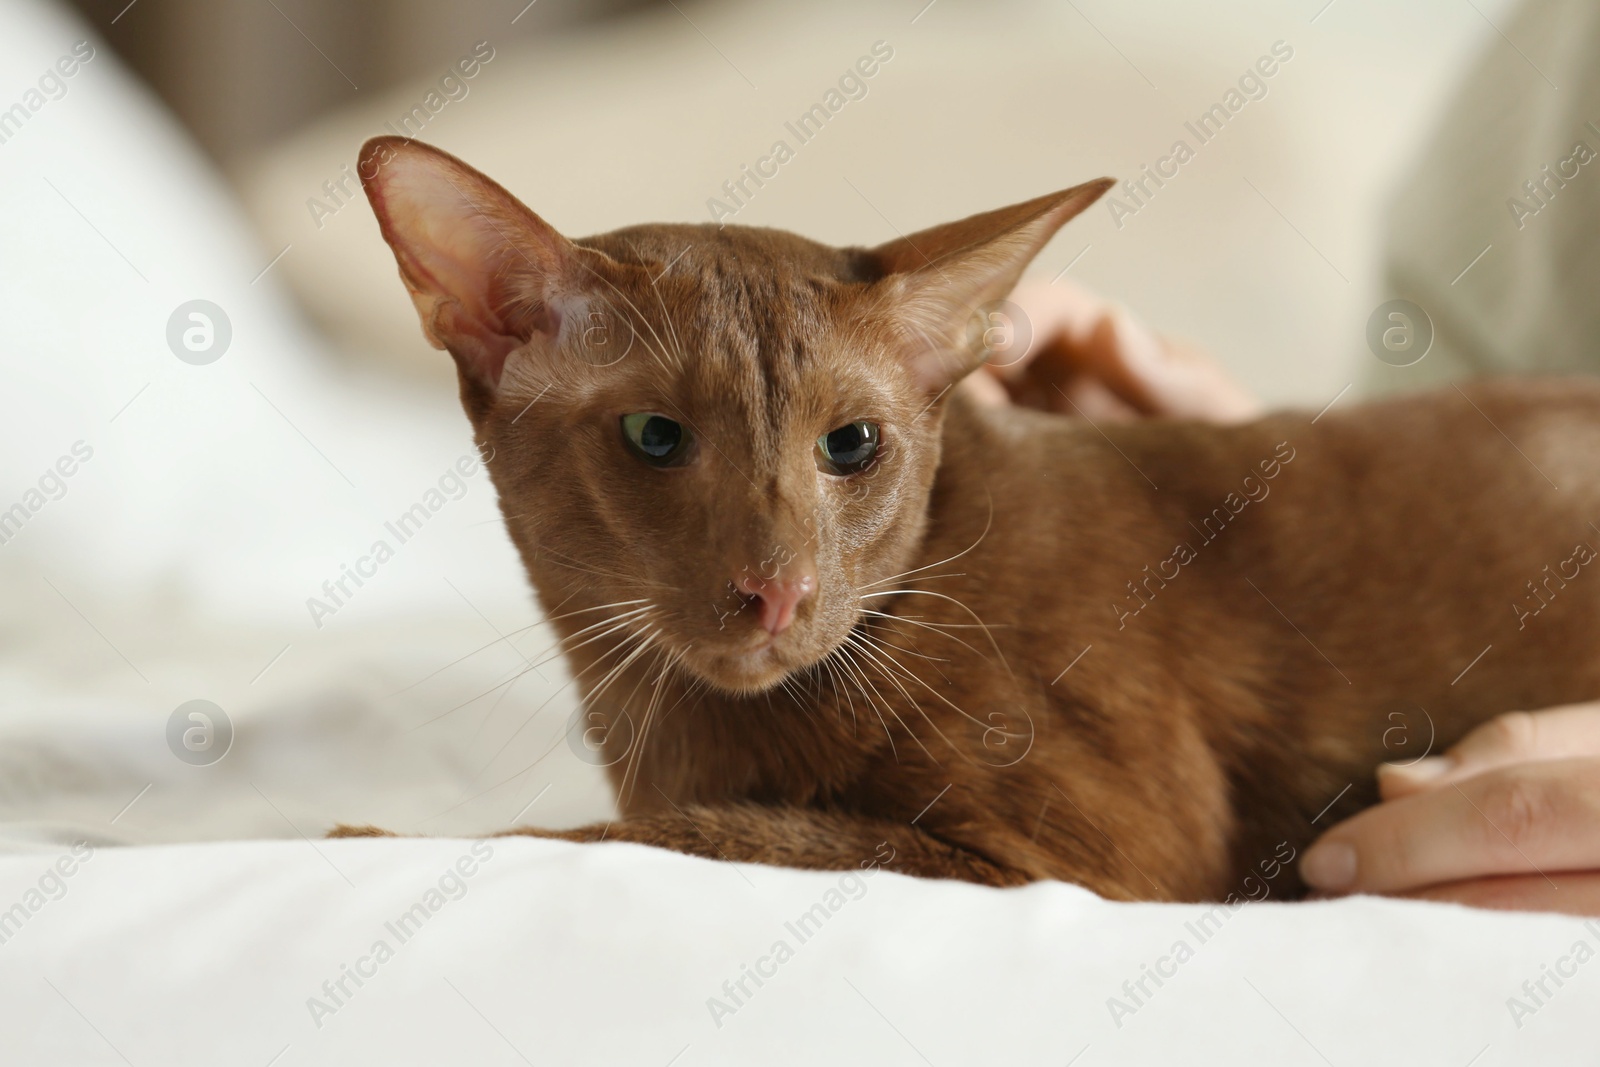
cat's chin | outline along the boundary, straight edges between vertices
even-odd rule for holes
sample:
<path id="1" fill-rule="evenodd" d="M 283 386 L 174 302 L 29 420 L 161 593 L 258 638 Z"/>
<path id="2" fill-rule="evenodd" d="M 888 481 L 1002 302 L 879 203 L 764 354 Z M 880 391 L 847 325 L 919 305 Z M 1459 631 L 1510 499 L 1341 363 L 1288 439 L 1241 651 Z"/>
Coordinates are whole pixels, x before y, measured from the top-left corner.
<path id="1" fill-rule="evenodd" d="M 707 684 L 732 695 L 745 696 L 758 694 L 776 688 L 787 676 L 807 665 L 795 661 L 776 644 L 769 643 L 747 651 L 709 653 L 684 664 Z"/>

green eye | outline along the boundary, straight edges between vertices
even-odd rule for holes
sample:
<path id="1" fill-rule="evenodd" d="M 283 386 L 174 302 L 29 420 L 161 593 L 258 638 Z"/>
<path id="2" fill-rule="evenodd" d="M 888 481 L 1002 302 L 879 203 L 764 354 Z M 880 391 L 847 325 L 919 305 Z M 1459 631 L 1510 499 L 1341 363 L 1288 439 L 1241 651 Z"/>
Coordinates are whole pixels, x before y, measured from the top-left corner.
<path id="1" fill-rule="evenodd" d="M 818 467 L 826 473 L 842 476 L 858 473 L 871 465 L 880 444 L 880 431 L 877 423 L 861 421 L 841 426 L 818 438 L 817 443 Z"/>
<path id="2" fill-rule="evenodd" d="M 635 413 L 622 416 L 620 421 L 624 437 L 633 451 L 648 463 L 660 467 L 671 466 L 683 459 L 691 439 L 689 434 L 681 424 L 662 415 L 651 413 Z"/>

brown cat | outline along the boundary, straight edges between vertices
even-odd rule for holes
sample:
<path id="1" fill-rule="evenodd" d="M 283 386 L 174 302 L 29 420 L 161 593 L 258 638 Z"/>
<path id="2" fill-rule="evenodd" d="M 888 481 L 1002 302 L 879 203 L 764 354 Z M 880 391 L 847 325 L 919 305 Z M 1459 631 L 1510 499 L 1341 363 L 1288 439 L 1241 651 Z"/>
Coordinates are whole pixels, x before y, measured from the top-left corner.
<path id="1" fill-rule="evenodd" d="M 1299 890 L 1286 861 L 1320 830 L 1372 801 L 1375 763 L 1446 745 L 1491 714 L 1600 696 L 1600 576 L 1589 573 L 1600 515 L 1600 385 L 1572 382 L 1481 385 L 1398 402 L 1274 416 L 1238 428 L 1159 420 L 1110 427 L 1026 410 L 978 408 L 952 387 L 984 359 L 974 310 L 1005 295 L 1050 236 L 1112 184 L 1104 179 L 869 248 L 834 249 L 784 232 L 731 226 L 653 224 L 571 242 L 470 166 L 422 144 L 380 137 L 364 146 L 359 173 L 430 341 L 455 357 L 463 402 L 498 489 L 505 519 L 591 714 L 604 723 L 622 820 L 572 831 L 515 830 L 576 841 L 629 840 L 711 857 L 813 868 L 851 868 L 891 856 L 893 870 L 1003 885 L 1057 877 L 1117 899 L 1212 900 L 1284 871 L 1274 893 Z"/>

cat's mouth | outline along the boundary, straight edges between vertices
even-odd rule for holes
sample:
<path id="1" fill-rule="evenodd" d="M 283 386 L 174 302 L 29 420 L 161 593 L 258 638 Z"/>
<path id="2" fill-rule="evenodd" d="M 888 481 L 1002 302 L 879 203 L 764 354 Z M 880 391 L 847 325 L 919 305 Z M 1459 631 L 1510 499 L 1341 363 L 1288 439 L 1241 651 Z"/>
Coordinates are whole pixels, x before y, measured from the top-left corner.
<path id="1" fill-rule="evenodd" d="M 685 657 L 685 665 L 711 685 L 737 695 L 751 695 L 775 688 L 789 675 L 810 665 L 821 657 L 808 654 L 790 634 L 774 636 L 762 633 L 742 644 L 694 651 Z"/>

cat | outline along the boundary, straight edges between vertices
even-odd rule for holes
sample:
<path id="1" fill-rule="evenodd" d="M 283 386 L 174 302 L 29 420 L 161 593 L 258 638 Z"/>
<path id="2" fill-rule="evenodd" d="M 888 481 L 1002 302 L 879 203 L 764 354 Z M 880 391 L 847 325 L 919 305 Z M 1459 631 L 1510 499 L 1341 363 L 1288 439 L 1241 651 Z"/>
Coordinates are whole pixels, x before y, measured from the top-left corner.
<path id="1" fill-rule="evenodd" d="M 866 248 L 833 248 L 781 231 L 729 225 L 647 225 L 569 241 L 490 179 L 446 153 L 416 142 L 382 136 L 363 146 L 359 174 L 429 341 L 454 357 L 463 405 L 498 491 L 504 519 L 593 722 L 601 723 L 620 819 L 574 830 L 509 830 L 573 841 L 633 841 L 729 861 L 836 870 L 881 863 L 901 873 L 1003 886 L 1060 878 L 1117 900 L 1215 901 L 1272 877 L 1278 897 L 1304 892 L 1289 862 L 1320 830 L 1374 802 L 1377 763 L 1441 749 L 1495 713 L 1600 697 L 1600 576 L 1587 573 L 1600 528 L 1600 385 L 1579 381 L 1476 384 L 1427 396 L 1221 426 L 1162 419 L 1115 425 L 974 403 L 955 385 L 985 360 L 982 311 L 1005 297 L 1053 233 L 1113 184 L 1106 178 Z"/>

